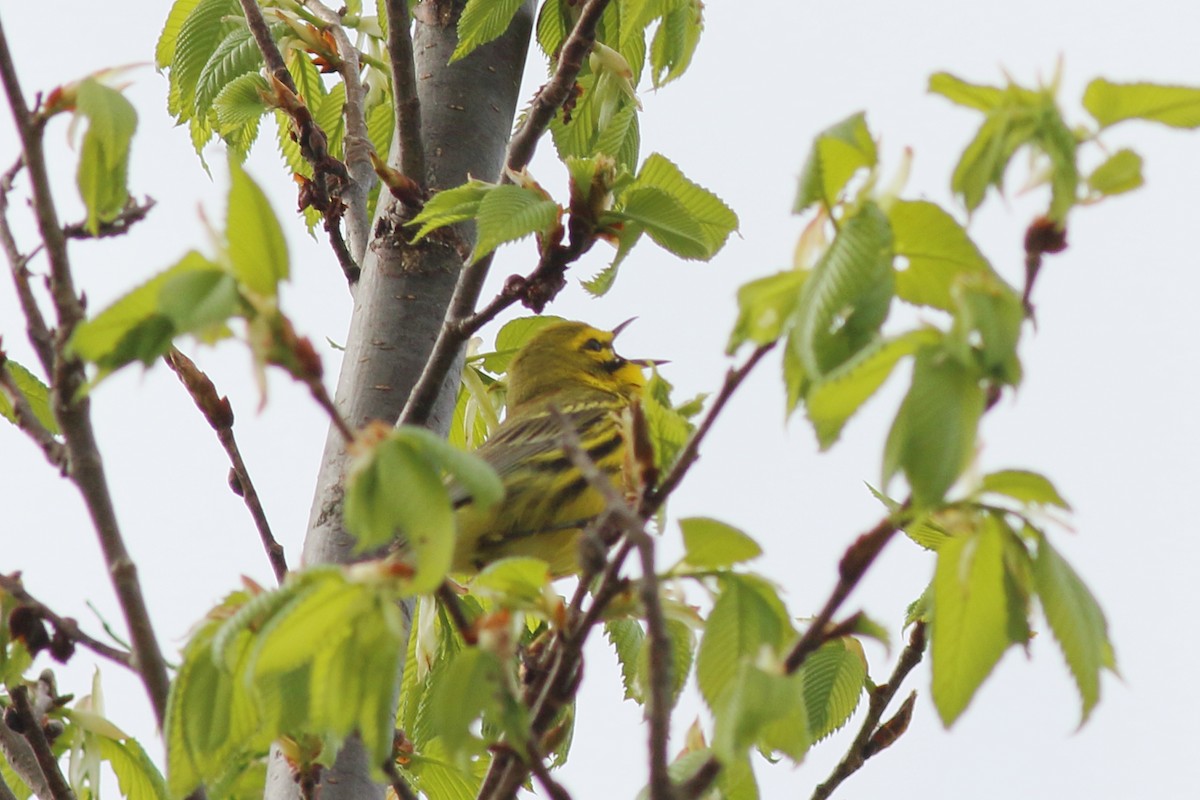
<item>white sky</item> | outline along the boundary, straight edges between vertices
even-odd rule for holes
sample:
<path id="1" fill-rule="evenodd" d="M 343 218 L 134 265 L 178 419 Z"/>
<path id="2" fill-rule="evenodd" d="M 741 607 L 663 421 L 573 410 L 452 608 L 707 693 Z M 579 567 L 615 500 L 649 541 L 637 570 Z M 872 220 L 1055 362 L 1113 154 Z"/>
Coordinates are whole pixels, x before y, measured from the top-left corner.
<path id="1" fill-rule="evenodd" d="M 1109 147 L 1132 146 L 1146 157 L 1146 188 L 1074 215 L 1068 252 L 1047 262 L 1035 296 L 1040 324 L 1022 343 L 1026 382 L 985 419 L 980 468 L 1027 467 L 1049 474 L 1076 508 L 1071 531 L 1055 528 L 1050 535 L 1103 601 L 1124 681 L 1105 677 L 1102 703 L 1081 732 L 1073 685 L 1048 633 L 1034 640 L 1031 660 L 1011 650 L 953 731 L 943 731 L 929 700 L 927 666 L 909 678 L 920 694 L 910 733 L 843 785 L 839 797 L 1108 798 L 1193 796 L 1200 779 L 1195 756 L 1197 707 L 1185 672 L 1200 661 L 1195 626 L 1200 548 L 1192 502 L 1200 472 L 1195 404 L 1200 338 L 1193 320 L 1200 284 L 1195 242 L 1200 136 L 1128 123 L 1105 137 Z M 975 116 L 923 91 L 929 74 L 944 69 L 976 82 L 1000 81 L 1002 67 L 1025 83 L 1066 60 L 1062 100 L 1077 122 L 1082 89 L 1091 77 L 1200 84 L 1200 6 L 1169 0 L 1106 2 L 731 3 L 711 1 L 704 39 L 688 76 L 656 95 L 644 94 L 643 153 L 662 152 L 736 208 L 742 231 L 710 265 L 680 263 L 647 243 L 627 263 L 613 293 L 596 302 L 572 284 L 551 311 L 607 325 L 639 315 L 621 342 L 628 355 L 671 359 L 665 373 L 685 396 L 719 386 L 737 285 L 787 265 L 802 222 L 789 215 L 795 180 L 814 133 L 864 108 L 889 172 L 905 145 L 917 152 L 908 195 L 948 203 L 950 168 L 978 122 Z M 166 649 L 182 645 L 188 628 L 244 574 L 270 584 L 270 571 L 241 502 L 225 488 L 226 462 L 210 431 L 167 369 L 122 372 L 96 392 L 95 419 L 121 520 Z M 773 358 L 739 394 L 671 508 L 672 515 L 711 515 L 740 526 L 762 541 L 769 555 L 757 568 L 783 585 L 795 615 L 814 613 L 834 582 L 836 561 L 850 540 L 881 514 L 862 482 L 877 480 L 883 437 L 900 392 L 896 382 L 849 425 L 839 446 L 821 456 L 802 417 L 782 427 L 782 390 Z M 166 80 L 143 67 L 128 93 L 140 113 L 130 187 L 160 201 L 149 222 L 118 241 L 74 245 L 74 268 L 94 310 L 206 240 L 196 204 L 220 220 L 225 181 L 219 150 L 210 153 L 216 180 L 210 181 L 165 113 Z M 81 502 L 17 431 L 0 424 L 0 571 L 22 569 L 31 592 L 95 630 L 85 599 L 120 620 Z M 231 342 L 212 350 L 189 347 L 239 412 L 236 432 L 278 536 L 296 563 L 326 426 L 302 390 L 274 376 L 268 409 L 258 415 L 247 355 Z M 129 1 L 19 3 L 7 1 L 0 12 L 28 96 L 102 67 L 149 60 L 168 5 Z M 598 638 L 589 660 L 573 756 L 560 778 L 579 797 L 632 797 L 645 780 L 638 707 L 622 702 L 613 660 Z M 344 340 L 350 304 L 340 273 L 323 244 L 312 244 L 296 222 L 288 226 L 294 277 L 284 307 L 315 342 Z M 897 632 L 904 610 L 931 575 L 933 557 L 897 539 L 846 608 L 863 608 Z M 1043 199 L 992 199 L 970 228 L 994 265 L 1014 283 L 1020 282 L 1022 231 Z M 815 748 L 801 767 L 758 765 L 763 797 L 806 797 L 841 757 L 845 734 Z M 114 667 L 103 666 L 110 717 L 146 740 L 154 728 L 140 685 Z M 269 146 L 255 150 L 248 167 L 287 221 L 295 192 Z M 49 132 L 60 209 L 68 220 L 81 218 L 64 123 Z M 33 364 L 11 291 L 0 287 L 0 335 L 13 358 Z M 86 693 L 92 666 L 85 654 L 58 672 L 64 690 Z M 528 242 L 498 264 L 493 283 L 533 262 Z M 547 143 L 533 170 L 550 188 L 559 180 Z M 0 165 L 18 153 L 8 121 L 0 124 Z M 867 646 L 874 676 L 881 681 L 892 665 L 880 648 Z M 693 691 L 675 718 L 679 735 L 700 709 Z M 608 254 L 600 245 L 576 274 L 590 275 Z M 677 550 L 677 527 L 670 525 L 662 551 L 665 564 Z M 544 75 L 535 61 L 522 94 L 527 99 Z M 337 352 L 327 350 L 327 374 L 337 375 Z"/>

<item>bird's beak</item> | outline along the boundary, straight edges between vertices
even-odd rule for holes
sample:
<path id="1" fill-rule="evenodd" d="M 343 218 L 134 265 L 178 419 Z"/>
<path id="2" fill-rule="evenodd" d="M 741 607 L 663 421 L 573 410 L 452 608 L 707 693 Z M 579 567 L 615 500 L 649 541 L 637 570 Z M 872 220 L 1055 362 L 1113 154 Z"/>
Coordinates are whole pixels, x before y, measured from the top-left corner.
<path id="1" fill-rule="evenodd" d="M 612 331 L 614 339 L 629 325 L 637 319 L 637 317 L 632 317 L 617 325 Z"/>
<path id="2" fill-rule="evenodd" d="M 659 366 L 670 362 L 666 360 L 646 359 L 626 359 L 629 363 L 646 368 Z M 633 317 L 616 326 L 612 331 L 614 339 L 629 325 L 637 319 L 637 317 Z"/>

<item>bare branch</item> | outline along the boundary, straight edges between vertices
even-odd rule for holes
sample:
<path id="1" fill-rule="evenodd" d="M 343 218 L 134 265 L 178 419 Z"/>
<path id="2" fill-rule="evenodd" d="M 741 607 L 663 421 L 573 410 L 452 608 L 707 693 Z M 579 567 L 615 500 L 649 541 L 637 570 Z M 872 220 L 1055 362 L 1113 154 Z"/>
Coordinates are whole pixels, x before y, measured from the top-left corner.
<path id="1" fill-rule="evenodd" d="M 544 133 L 557 110 L 570 94 L 583 63 L 595 40 L 595 28 L 610 0 L 588 0 L 574 28 L 564 44 L 554 76 L 536 95 L 524 123 L 509 142 L 500 183 L 510 182 L 509 174 L 518 172 L 528 165 L 535 151 L 537 141 Z M 432 351 L 400 417 L 401 424 L 423 424 L 446 376 L 463 344 L 489 318 L 477 317 L 470 323 L 492 261 L 491 254 L 461 272 L 444 323 Z M 488 313 L 493 315 L 517 300 L 515 296 Z M 588 240 L 586 248 L 580 243 L 581 253 L 591 246 Z"/>
<path id="2" fill-rule="evenodd" d="M 127 205 L 113 219 L 101 222 L 97 231 L 93 232 L 88 228 L 86 222 L 72 223 L 64 226 L 64 235 L 70 239 L 95 239 L 116 237 L 126 234 L 136 224 L 144 220 L 156 204 L 154 199 L 147 197 L 145 201 L 140 205 L 131 199 Z"/>
<path id="3" fill-rule="evenodd" d="M 214 430 L 231 464 L 231 487 L 243 500 L 252 517 L 267 556 L 278 582 L 282 583 L 288 571 L 283 548 L 274 537 L 265 513 L 233 433 L 234 414 L 227 397 L 219 395 L 210 378 L 179 350 L 172 347 L 163 358 L 176 374 L 209 424 Z"/>
<path id="4" fill-rule="evenodd" d="M 426 166 L 424 146 L 421 136 L 421 110 L 416 87 L 416 73 L 407 0 L 387 0 L 388 49 L 392 79 L 396 120 L 395 127 L 399 144 L 399 169 L 407 177 L 414 181 L 422 191 L 426 188 Z"/>
<path id="5" fill-rule="evenodd" d="M 671 647 L 666 628 L 659 591 L 654 555 L 655 541 L 643 531 L 638 531 L 637 546 L 641 561 L 642 572 L 640 596 L 645 614 L 649 649 L 648 660 L 649 693 L 646 699 L 645 715 L 649 725 L 649 787 L 651 800 L 671 800 L 674 796 L 674 789 L 668 771 L 668 747 L 670 731 L 671 701 Z"/>
<path id="6" fill-rule="evenodd" d="M 916 622 L 907 642 L 887 683 L 878 686 L 871 692 L 867 714 L 856 737 L 844 756 L 829 777 L 814 790 L 811 800 L 825 800 L 848 777 L 862 767 L 866 760 L 882 751 L 905 731 L 911 712 L 915 693 L 911 694 L 894 717 L 881 726 L 880 721 L 885 710 L 898 691 L 903 681 L 922 659 L 926 643 L 925 622 Z"/>
<path id="7" fill-rule="evenodd" d="M 0 589 L 11 596 L 23 606 L 32 610 L 36 616 L 50 623 L 56 631 L 76 643 L 109 660 L 131 670 L 135 668 L 132 656 L 128 651 L 106 644 L 83 632 L 74 618 L 59 616 L 47 606 L 28 593 L 20 579 L 19 574 L 7 575 L 0 574 Z"/>
<path id="8" fill-rule="evenodd" d="M 0 349 L 0 393 L 9 398 L 15 416 L 17 427 L 25 433 L 43 452 L 48 463 L 60 471 L 63 476 L 67 474 L 68 462 L 66 450 L 63 445 L 41 422 L 34 413 L 25 396 L 16 383 L 7 367 L 5 353 Z"/>
<path id="9" fill-rule="evenodd" d="M 533 775 L 551 800 L 572 800 L 570 793 L 552 777 L 545 764 L 545 758 L 537 744 L 533 741 L 525 743 L 529 753 L 529 766 Z"/>
<path id="10" fill-rule="evenodd" d="M 45 779 L 53 800 L 75 800 L 75 796 L 60 768 L 41 724 L 40 715 L 36 713 L 28 697 L 28 686 L 21 685 L 12 688 L 10 695 L 12 701 L 11 710 L 14 714 L 12 720 L 5 716 L 9 727 L 14 729 L 14 721 L 19 727 L 19 731 L 29 744 Z"/>
<path id="11" fill-rule="evenodd" d="M 51 374 L 53 370 L 53 338 L 32 290 L 27 263 L 30 256 L 21 253 L 7 217 L 9 194 L 16 176 L 24 166 L 23 156 L 0 176 L 0 244 L 3 248 L 14 282 L 17 296 L 26 320 L 27 336 L 46 374 Z"/>

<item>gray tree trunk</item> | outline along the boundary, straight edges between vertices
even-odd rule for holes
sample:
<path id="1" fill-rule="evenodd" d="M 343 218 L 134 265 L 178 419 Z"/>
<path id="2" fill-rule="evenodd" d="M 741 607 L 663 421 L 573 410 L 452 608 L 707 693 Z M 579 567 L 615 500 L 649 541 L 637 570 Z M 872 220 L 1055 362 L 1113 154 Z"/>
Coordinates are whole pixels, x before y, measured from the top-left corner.
<path id="1" fill-rule="evenodd" d="M 394 424 L 438 334 L 462 264 L 462 254 L 449 245 L 428 238 L 415 248 L 405 242 L 400 209 L 395 201 L 382 201 L 373 224 L 372 242 L 364 259 L 335 399 L 345 419 L 356 427 L 374 419 Z M 522 74 L 531 38 L 535 3 L 526 0 L 506 35 L 452 65 L 446 64 L 457 43 L 455 27 L 462 0 L 424 0 L 416 16 L 414 47 L 429 187 L 442 190 L 462 183 L 470 176 L 492 181 L 498 177 L 513 124 Z M 337 431 L 330 429 L 323 454 L 303 554 L 303 564 L 345 563 L 353 559 L 353 543 L 342 526 L 343 488 L 348 461 L 345 445 Z M 320 800 L 377 800 L 384 797 L 384 788 L 370 780 L 365 752 L 354 738 L 323 777 Z M 278 752 L 273 750 L 267 779 L 266 800 L 290 800 L 299 796 L 290 768 Z M 458 370 L 450 370 L 430 420 L 430 427 L 445 435 L 450 425 L 459 379 Z"/>

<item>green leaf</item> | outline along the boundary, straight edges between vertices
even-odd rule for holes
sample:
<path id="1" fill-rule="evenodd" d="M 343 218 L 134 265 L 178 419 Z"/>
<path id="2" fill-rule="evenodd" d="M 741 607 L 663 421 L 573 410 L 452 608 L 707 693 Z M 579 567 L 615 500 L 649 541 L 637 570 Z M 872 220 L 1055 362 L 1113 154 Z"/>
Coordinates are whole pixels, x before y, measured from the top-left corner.
<path id="1" fill-rule="evenodd" d="M 458 652 L 441 678 L 432 689 L 430 700 L 431 722 L 434 735 L 442 741 L 451 756 L 459 755 L 471 737 L 470 725 L 486 712 L 497 707 L 503 687 L 501 667 L 495 655 L 479 648 L 467 648 Z"/>
<path id="2" fill-rule="evenodd" d="M 237 26 L 230 30 L 216 47 L 202 69 L 197 79 L 193 114 L 198 117 L 206 116 L 220 93 L 233 81 L 251 75 L 257 75 L 263 64 L 263 57 L 248 26 Z"/>
<path id="3" fill-rule="evenodd" d="M 227 204 L 226 231 L 229 257 L 234 275 L 240 283 L 261 296 L 271 298 L 276 296 L 279 282 L 289 277 L 288 251 L 281 227 L 264 193 L 235 160 L 229 161 L 231 181 Z"/>
<path id="4" fill-rule="evenodd" d="M 876 205 L 868 202 L 852 217 L 844 222 L 836 237 L 814 268 L 811 277 L 804 283 L 797 308 L 797 319 L 793 344 L 809 378 L 816 379 L 843 363 L 874 339 L 888 314 L 893 289 L 892 236 L 888 220 Z"/>
<path id="5" fill-rule="evenodd" d="M 494 188 L 481 199 L 476 216 L 477 224 L 477 242 L 466 264 L 473 264 L 503 243 L 519 240 L 533 233 L 548 234 L 559 222 L 562 210 L 557 203 L 538 190 L 511 185 L 502 185 Z"/>
<path id="6" fill-rule="evenodd" d="M 947 340 L 947 345 L 963 363 L 976 363 L 984 375 L 1002 384 L 1017 386 L 1022 379 L 1022 367 L 1016 350 L 1027 314 L 1024 305 L 1018 293 L 993 274 L 980 274 L 963 277 L 956 296 L 958 301 L 952 334 Z"/>
<path id="7" fill-rule="evenodd" d="M 118 91 L 89 78 L 78 85 L 76 105 L 77 113 L 88 120 L 88 128 L 82 142 L 77 173 L 77 184 L 80 195 L 87 208 L 87 228 L 92 234 L 98 231 L 100 223 L 112 220 L 126 206 L 128 199 L 127 180 L 130 144 L 137 125 L 137 115 L 131 103 Z"/>
<path id="8" fill-rule="evenodd" d="M 700 570 L 724 568 L 756 558 L 762 554 L 762 549 L 753 539 L 739 529 L 713 519 L 696 517 L 679 520 L 685 548 L 684 560 L 693 568 Z"/>
<path id="9" fill-rule="evenodd" d="M 607 125 L 597 131 L 594 145 L 591 149 L 596 153 L 611 156 L 619 166 L 631 170 L 637 165 L 640 147 L 640 126 L 637 106 L 631 102 L 627 102 L 613 114 Z"/>
<path id="10" fill-rule="evenodd" d="M 676 704 L 689 676 L 695 649 L 695 639 L 690 625 L 679 620 L 667 618 L 665 625 L 669 647 L 669 660 L 665 666 L 669 673 L 671 691 L 670 702 L 672 707 Z M 636 663 L 636 681 L 638 688 L 638 696 L 642 698 L 650 695 L 650 641 L 648 636 L 641 640 Z"/>
<path id="11" fill-rule="evenodd" d="M 710 708 L 715 709 L 721 706 L 724 696 L 734 688 L 741 662 L 746 659 L 757 659 L 764 645 L 774 649 L 780 647 L 786 635 L 792 632 L 787 613 L 774 590 L 762 580 L 746 575 L 722 575 L 722 589 L 708 618 L 697 656 L 697 683 Z"/>
<path id="12" fill-rule="evenodd" d="M 749 282 L 739 287 L 737 294 L 739 314 L 726 349 L 727 354 L 731 355 L 747 341 L 760 345 L 775 341 L 785 333 L 786 328 L 793 319 L 803 285 L 809 276 L 808 271 L 790 270 Z"/>
<path id="13" fill-rule="evenodd" d="M 334 157 L 340 159 L 344 157 L 345 117 L 346 91 L 344 82 L 337 82 L 329 90 L 327 94 L 313 101 L 310 105 L 314 120 L 326 134 L 329 153 Z"/>
<path id="14" fill-rule="evenodd" d="M 546 561 L 535 557 L 507 557 L 491 563 L 480 572 L 471 583 L 472 591 L 483 597 L 493 597 L 504 607 L 527 607 L 542 608 L 553 579 Z"/>
<path id="15" fill-rule="evenodd" d="M 1143 161 L 1140 155 L 1129 149 L 1121 149 L 1112 155 L 1087 177 L 1087 184 L 1091 190 L 1100 194 L 1110 196 L 1130 191 L 1139 187 L 1144 183 L 1142 172 Z"/>
<path id="16" fill-rule="evenodd" d="M 1173 86 L 1143 82 L 1122 84 L 1114 83 L 1102 78 L 1097 78 L 1088 85 L 1083 98 L 1083 106 L 1103 128 L 1128 119 L 1140 119 L 1159 123 L 1178 128 L 1195 128 L 1200 126 L 1200 88 Z"/>
<path id="17" fill-rule="evenodd" d="M 911 386 L 896 416 L 887 440 L 884 459 L 884 487 L 897 471 L 903 470 L 912 490 L 914 507 L 923 508 L 938 504 L 969 462 L 975 447 L 977 426 L 984 407 L 984 393 L 975 373 L 939 349 L 927 348 L 917 353 Z"/>
<path id="18" fill-rule="evenodd" d="M 825 375 L 811 382 L 805 397 L 806 412 L 813 425 L 822 450 L 828 449 L 839 437 L 842 429 L 851 416 L 882 386 L 900 359 L 914 354 L 923 347 L 935 345 L 942 340 L 942 333 L 934 328 L 920 328 L 893 338 L 879 338 Z"/>
<path id="19" fill-rule="evenodd" d="M 177 333 L 193 332 L 200 336 L 205 332 L 213 332 L 208 340 L 219 338 L 225 330 L 225 323 L 239 311 L 240 297 L 235 279 L 226 271 L 214 268 L 183 272 L 168 279 L 164 284 L 159 295 L 158 310 L 168 320 Z"/>
<path id="20" fill-rule="evenodd" d="M 624 699 L 633 700 L 640 704 L 644 703 L 644 686 L 638 679 L 639 655 L 646 637 L 641 623 L 633 619 L 614 619 L 606 622 L 604 628 L 606 636 L 614 649 L 621 668 L 622 681 L 624 689 Z"/>
<path id="21" fill-rule="evenodd" d="M 698 0 L 684 0 L 678 7 L 663 16 L 654 36 L 650 50 L 653 84 L 657 88 L 679 77 L 689 66 L 703 29 L 703 4 Z"/>
<path id="22" fill-rule="evenodd" d="M 1036 589 L 1051 631 L 1058 642 L 1080 693 L 1082 704 L 1081 725 L 1086 722 L 1100 695 L 1100 671 L 1105 668 L 1115 672 L 1115 660 L 1104 614 L 1091 592 L 1073 569 L 1049 543 L 1045 536 L 1039 536 L 1037 554 L 1033 568 Z"/>
<path id="23" fill-rule="evenodd" d="M 256 121 L 269 110 L 263 95 L 268 89 L 266 81 L 257 73 L 248 73 L 232 80 L 222 88 L 213 101 L 213 107 L 218 121 L 218 132 L 224 135 Z"/>
<path id="24" fill-rule="evenodd" d="M 688 179 L 673 162 L 657 153 L 652 153 L 643 164 L 631 186 L 631 190 L 649 187 L 660 189 L 679 202 L 685 211 L 700 227 L 707 254 L 701 258 L 709 258 L 721 249 L 728 237 L 738 226 L 738 217 L 717 195 Z"/>
<path id="25" fill-rule="evenodd" d="M 852 177 L 861 169 L 873 169 L 877 163 L 877 150 L 865 121 L 865 113 L 859 112 L 823 131 L 815 137 L 809 154 L 801 173 L 797 195 L 792 213 L 802 213 L 817 202 L 832 208 Z"/>
<path id="26" fill-rule="evenodd" d="M 494 184 L 476 180 L 470 180 L 461 186 L 441 191 L 433 195 L 426 203 L 423 209 L 406 226 L 420 226 L 411 241 L 414 245 L 432 231 L 456 223 L 474 219 L 478 214 L 482 201 L 487 194 L 497 188 Z"/>
<path id="27" fill-rule="evenodd" d="M 173 337 L 178 333 L 170 319 L 160 311 L 160 299 L 166 286 L 186 273 L 216 270 L 220 268 L 195 251 L 190 251 L 176 264 L 118 300 L 99 314 L 76 327 L 68 346 L 75 355 L 98 366 L 102 377 L 135 360 L 149 365 L 169 348 Z"/>
<path id="28" fill-rule="evenodd" d="M 457 27 L 458 43 L 450 59 L 451 63 L 464 57 L 481 45 L 500 37 L 508 29 L 513 17 L 522 4 L 523 0 L 468 0 L 459 18 Z"/>
<path id="29" fill-rule="evenodd" d="M 489 508 L 499 502 L 504 496 L 503 485 L 493 468 L 481 458 L 455 447 L 442 438 L 424 428 L 412 426 L 402 426 L 393 433 L 393 437 L 410 445 L 438 470 L 442 471 L 465 489 L 473 504 L 482 510 Z"/>
<path id="30" fill-rule="evenodd" d="M 896 271 L 896 293 L 899 298 L 911 303 L 931 306 L 950 311 L 955 307 L 953 296 L 955 286 L 961 276 L 981 273 L 992 274 L 992 268 L 965 230 L 952 216 L 935 204 L 927 201 L 896 201 L 889 210 L 888 215 L 894 237 L 894 254 L 907 262 L 905 267 Z"/>
<path id="31" fill-rule="evenodd" d="M 678 200 L 663 190 L 653 187 L 638 187 L 629 190 L 622 195 L 620 208 L 605 215 L 601 222 L 608 225 L 613 221 L 635 222 L 639 229 L 647 233 L 656 244 L 682 258 L 693 260 L 705 259 L 711 256 L 705 235 L 699 223 Z"/>
<path id="32" fill-rule="evenodd" d="M 746 661 L 741 663 L 732 685 L 714 712 L 715 719 L 712 750 L 724 764 L 735 761 L 755 744 L 765 750 L 783 752 L 798 763 L 811 744 L 800 675 L 787 676 L 769 673 Z"/>
<path id="33" fill-rule="evenodd" d="M 155 52 L 155 68 L 161 70 L 171 65 L 175 55 L 177 40 L 184 22 L 200 2 L 200 0 L 174 0 L 156 45 Z"/>
<path id="34" fill-rule="evenodd" d="M 199 79 L 214 52 L 232 28 L 238 27 L 237 23 L 228 22 L 226 18 L 239 19 L 242 15 L 237 0 L 199 0 L 180 24 L 169 66 L 169 111 L 180 123 L 198 118 L 194 113 L 196 90 Z M 164 55 L 170 48 L 163 46 L 160 39 L 160 49 Z M 173 10 L 168 26 L 177 17 Z"/>
<path id="35" fill-rule="evenodd" d="M 929 77 L 928 92 L 942 95 L 956 104 L 986 112 L 998 107 L 1004 100 L 1003 90 L 997 87 L 969 83 L 946 72 L 939 72 Z"/>
<path id="36" fill-rule="evenodd" d="M 409 780 L 413 789 L 426 797 L 442 800 L 474 800 L 478 795 L 482 781 L 482 774 L 477 770 L 486 769 L 488 761 L 484 759 L 463 765 L 462 759 L 454 759 L 447 753 L 444 741 L 436 739 L 427 744 L 423 751 L 408 756 L 407 763 L 400 767 L 403 776 Z M 475 771 L 471 769 L 471 763 L 478 765 Z"/>
<path id="37" fill-rule="evenodd" d="M 168 795 L 166 785 L 163 777 L 139 743 L 133 739 L 116 740 L 103 737 L 98 737 L 101 758 L 108 761 L 117 779 L 121 796 L 127 800 L 167 800 Z"/>
<path id="38" fill-rule="evenodd" d="M 1049 479 L 1038 473 L 1025 470 L 1002 470 L 985 475 L 981 481 L 979 492 L 998 494 L 1012 498 L 1026 505 L 1051 505 L 1066 510 L 1070 510 L 1070 506 Z"/>
<path id="39" fill-rule="evenodd" d="M 46 430 L 55 435 L 59 433 L 57 422 L 51 407 L 49 388 L 34 374 L 18 363 L 10 359 L 6 359 L 1 362 L 32 411 L 34 416 Z M 0 388 L 0 416 L 17 425 L 14 407 L 4 390 Z"/>
<path id="40" fill-rule="evenodd" d="M 841 638 L 828 641 L 806 659 L 799 673 L 802 682 L 804 703 L 812 742 L 819 741 L 842 727 L 857 707 L 862 695 L 867 675 L 867 663 L 861 644 L 853 638 Z"/>
<path id="41" fill-rule="evenodd" d="M 949 727 L 960 715 L 1010 644 L 1008 599 L 1005 587 L 1004 551 L 1004 529 L 995 518 L 988 514 L 978 532 L 951 537 L 939 548 L 933 586 L 931 648 L 933 681 L 932 690 L 935 705 L 944 724 Z"/>
<path id="42" fill-rule="evenodd" d="M 563 6 L 564 0 L 547 0 L 543 3 L 538 16 L 536 26 L 536 39 L 543 53 L 547 58 L 552 60 L 557 58 L 559 50 L 570 31 L 567 13 Z"/>

